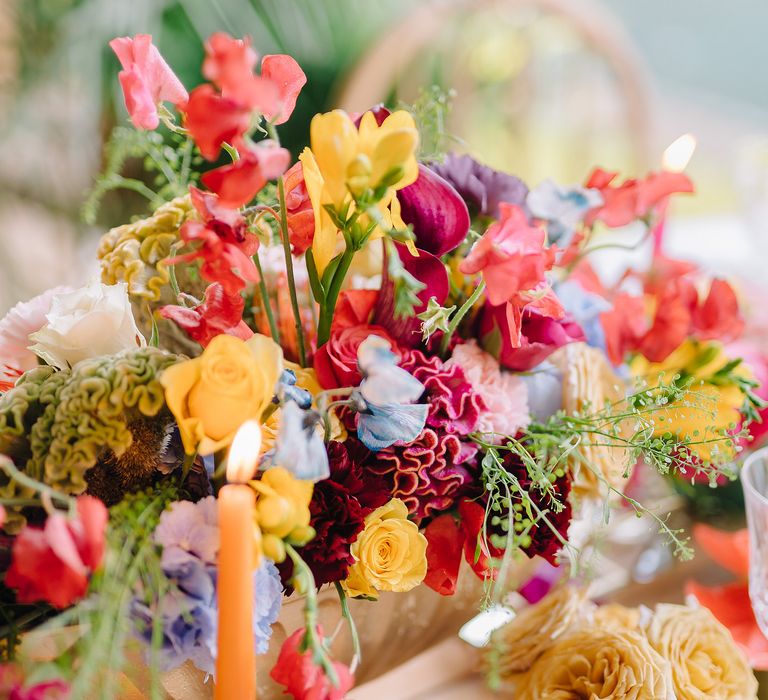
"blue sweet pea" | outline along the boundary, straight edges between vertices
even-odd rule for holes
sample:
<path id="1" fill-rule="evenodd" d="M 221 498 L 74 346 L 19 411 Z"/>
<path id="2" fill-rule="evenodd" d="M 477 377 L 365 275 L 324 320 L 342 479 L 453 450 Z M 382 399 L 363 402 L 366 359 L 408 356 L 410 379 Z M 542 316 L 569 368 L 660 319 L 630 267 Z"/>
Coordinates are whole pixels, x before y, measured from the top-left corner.
<path id="1" fill-rule="evenodd" d="M 370 336 L 358 347 L 358 366 L 363 377 L 361 384 L 352 396 L 353 407 L 358 411 L 357 424 L 358 437 L 370 450 L 377 451 L 387 447 L 398 441 L 412 442 L 422 431 L 426 422 L 428 404 L 414 404 L 424 392 L 425 386 L 409 373 L 397 365 L 397 356 L 391 351 L 389 342 L 378 336 Z"/>
<path id="2" fill-rule="evenodd" d="M 589 189 L 577 186 L 560 186 L 549 178 L 528 193 L 526 202 L 531 214 L 535 217 L 546 221 L 550 242 L 556 242 L 563 247 L 567 246 L 575 230 L 590 210 L 603 204 L 603 197 L 597 189 Z"/>
<path id="3" fill-rule="evenodd" d="M 570 313 L 583 330 L 585 335 L 587 344 L 605 352 L 606 348 L 605 333 L 599 316 L 612 308 L 609 302 L 599 295 L 586 290 L 576 282 L 566 281 L 555 285 L 555 292 L 566 311 Z"/>
<path id="4" fill-rule="evenodd" d="M 269 452 L 262 461 L 262 469 L 272 465 L 281 466 L 290 471 L 298 478 L 315 482 L 328 478 L 330 470 L 326 447 L 319 427 L 321 419 L 320 414 L 313 410 L 303 410 L 294 401 L 287 401 L 282 408 L 280 415 L 280 425 L 275 449 Z"/>
<path id="5" fill-rule="evenodd" d="M 312 404 L 312 396 L 310 392 L 297 386 L 297 378 L 295 372 L 290 369 L 284 369 L 279 377 L 277 389 L 277 401 L 280 403 L 295 402 L 301 409 L 309 409 Z"/>
<path id="6" fill-rule="evenodd" d="M 543 362 L 531 371 L 519 375 L 526 384 L 528 395 L 528 406 L 531 417 L 540 422 L 544 422 L 562 408 L 563 380 L 561 372 L 552 364 L 548 362 Z"/>

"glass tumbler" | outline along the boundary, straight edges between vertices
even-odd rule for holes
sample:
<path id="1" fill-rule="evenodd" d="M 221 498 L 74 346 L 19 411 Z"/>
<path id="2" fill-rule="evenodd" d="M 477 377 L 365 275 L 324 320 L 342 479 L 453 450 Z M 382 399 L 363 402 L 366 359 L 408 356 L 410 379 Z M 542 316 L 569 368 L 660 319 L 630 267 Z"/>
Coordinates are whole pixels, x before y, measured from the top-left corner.
<path id="1" fill-rule="evenodd" d="M 757 622 L 764 635 L 768 637 L 768 446 L 751 454 L 745 461 L 741 474 L 741 479 L 745 497 L 746 512 L 750 538 L 750 555 L 749 586 L 750 598 Z"/>

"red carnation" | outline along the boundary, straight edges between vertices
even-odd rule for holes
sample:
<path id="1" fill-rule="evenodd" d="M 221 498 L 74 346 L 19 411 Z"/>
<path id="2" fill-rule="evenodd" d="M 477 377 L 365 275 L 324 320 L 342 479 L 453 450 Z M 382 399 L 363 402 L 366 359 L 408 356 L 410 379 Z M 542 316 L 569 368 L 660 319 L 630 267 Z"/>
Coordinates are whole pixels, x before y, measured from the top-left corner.
<path id="1" fill-rule="evenodd" d="M 276 663 L 270 673 L 272 679 L 285 687 L 285 692 L 293 696 L 294 700 L 342 700 L 354 684 L 354 677 L 347 666 L 339 662 L 332 662 L 338 678 L 338 686 L 333 685 L 321 666 L 316 663 L 311 650 L 300 651 L 305 634 L 304 628 L 298 630 L 285 640 Z M 322 639 L 322 629 L 318 625 L 317 632 Z"/>
<path id="2" fill-rule="evenodd" d="M 17 537 L 13 545 L 11 566 L 6 575 L 5 582 L 8 587 L 17 589 L 17 602 L 30 603 L 43 600 L 60 609 L 67 607 L 83 597 L 87 589 L 90 574 L 100 566 L 103 557 L 105 531 L 108 518 L 107 509 L 101 501 L 91 496 L 82 496 L 77 499 L 77 517 L 69 518 L 59 511 L 50 515 L 43 528 L 26 526 Z"/>

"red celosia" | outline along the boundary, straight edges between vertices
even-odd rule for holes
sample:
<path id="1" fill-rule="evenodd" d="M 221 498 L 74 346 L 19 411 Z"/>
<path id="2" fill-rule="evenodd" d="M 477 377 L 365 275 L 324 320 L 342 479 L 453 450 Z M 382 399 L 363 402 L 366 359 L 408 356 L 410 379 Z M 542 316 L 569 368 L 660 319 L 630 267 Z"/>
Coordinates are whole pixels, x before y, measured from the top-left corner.
<path id="1" fill-rule="evenodd" d="M 388 334 L 384 328 L 365 324 L 340 328 L 332 328 L 329 340 L 315 352 L 313 365 L 319 382 L 324 389 L 358 386 L 362 378 L 359 372 L 357 364 L 357 351 L 360 344 L 371 335 L 376 335 L 388 340 L 391 344 L 393 352 L 399 354 L 400 350 L 395 342 Z"/>
<path id="2" fill-rule="evenodd" d="M 270 140 L 264 140 L 254 147 L 244 146 L 240 151 L 240 158 L 235 162 L 204 173 L 201 178 L 203 184 L 218 195 L 222 206 L 233 208 L 238 208 L 250 202 L 269 180 L 279 177 L 286 169 L 290 161 L 290 152 Z"/>
<path id="3" fill-rule="evenodd" d="M 376 453 L 367 460 L 366 466 L 370 471 L 388 477 L 392 485 L 391 490 L 392 496 L 403 500 L 411 513 L 417 521 L 449 509 L 477 483 L 477 477 L 475 459 L 477 448 L 474 443 L 464 442 L 456 434 L 449 434 L 427 426 L 414 441 L 406 444 L 395 444 Z"/>
<path id="4" fill-rule="evenodd" d="M 265 55 L 262 60 L 261 67 L 261 74 L 263 78 L 269 80 L 277 89 L 277 99 L 275 104 L 272 108 L 262 110 L 266 118 L 274 124 L 278 125 L 287 121 L 294 110 L 298 96 L 302 88 L 306 83 L 306 76 L 298 64 L 290 55 Z"/>
<path id="5" fill-rule="evenodd" d="M 228 295 L 220 283 L 214 282 L 206 289 L 203 303 L 193 308 L 174 305 L 168 305 L 160 308 L 161 316 L 172 321 L 185 331 L 189 337 L 205 347 L 216 335 L 227 334 L 246 340 L 252 336 L 253 332 L 242 319 L 244 300 L 240 294 Z"/>
<path id="6" fill-rule="evenodd" d="M 200 271 L 202 277 L 208 281 L 221 283 L 225 293 L 230 296 L 237 295 L 245 287 L 247 282 L 258 282 L 258 273 L 252 258 L 258 248 L 258 238 L 247 232 L 244 219 L 238 212 L 222 207 L 216 196 L 190 187 L 193 203 L 203 221 L 186 221 L 179 232 L 184 243 L 197 244 L 194 250 L 167 260 L 167 264 L 187 263 L 197 260 L 202 260 Z"/>
<path id="7" fill-rule="evenodd" d="M 339 662 L 333 662 L 333 667 L 337 674 L 338 686 L 333 685 L 322 667 L 316 664 L 311 650 L 299 651 L 305 635 L 305 629 L 301 628 L 295 632 L 285 640 L 276 663 L 270 673 L 272 679 L 285 687 L 285 691 L 296 700 L 342 700 L 354 684 L 354 678 L 347 666 Z M 322 638 L 322 629 L 318 626 L 317 633 Z"/>
<path id="8" fill-rule="evenodd" d="M 467 380 L 459 364 L 448 366 L 437 356 L 427 356 L 420 350 L 404 351 L 400 365 L 424 385 L 425 392 L 420 402 L 429 404 L 429 410 L 425 425 L 463 436 L 468 435 L 475 430 L 481 413 L 485 408 L 483 400 Z"/>
<path id="9" fill-rule="evenodd" d="M 82 496 L 77 499 L 77 517 L 69 518 L 59 512 L 49 515 L 43 528 L 25 527 L 13 543 L 11 566 L 6 574 L 5 583 L 8 587 L 17 589 L 17 600 L 21 603 L 46 601 L 57 608 L 65 608 L 82 598 L 87 589 L 90 574 L 100 566 L 103 557 L 105 532 L 108 516 L 107 509 L 100 500 L 90 496 Z"/>
<path id="10" fill-rule="evenodd" d="M 295 164 L 285 173 L 284 180 L 287 219 L 289 234 L 289 238 L 294 254 L 299 256 L 312 246 L 315 225 L 314 220 L 314 213 L 304 180 L 302 163 L 300 161 Z"/>
<path id="11" fill-rule="evenodd" d="M 211 85 L 205 84 L 194 89 L 190 95 L 185 111 L 185 124 L 202 155 L 207 159 L 212 161 L 217 159 L 224 142 L 231 143 L 245 134 L 250 125 L 251 113 L 248 108 L 235 100 L 223 96 L 215 91 Z"/>
<path id="12" fill-rule="evenodd" d="M 123 69 L 118 76 L 123 90 L 126 107 L 135 126 L 141 129 L 156 129 L 159 124 L 158 105 L 165 100 L 181 107 L 188 99 L 189 94 L 153 44 L 151 35 L 140 34 L 133 37 L 121 37 L 111 40 L 110 46 L 118 57 Z"/>
<path id="13" fill-rule="evenodd" d="M 589 213 L 586 218 L 586 223 L 591 224 L 598 219 L 610 227 L 618 227 L 626 225 L 649 214 L 654 207 L 661 203 L 673 193 L 693 193 L 693 183 L 684 173 L 676 173 L 664 171 L 647 175 L 644 179 L 627 179 L 620 185 L 614 185 L 618 173 L 605 171 L 597 167 L 589 177 L 585 185 L 588 188 L 598 189 L 603 197 L 603 204 Z"/>

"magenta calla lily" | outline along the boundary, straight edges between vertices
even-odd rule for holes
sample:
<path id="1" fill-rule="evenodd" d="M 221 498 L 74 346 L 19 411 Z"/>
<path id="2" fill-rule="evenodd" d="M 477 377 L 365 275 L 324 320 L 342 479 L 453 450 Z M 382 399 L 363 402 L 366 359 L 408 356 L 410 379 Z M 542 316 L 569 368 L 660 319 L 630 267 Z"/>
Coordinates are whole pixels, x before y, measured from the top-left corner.
<path id="1" fill-rule="evenodd" d="M 465 202 L 451 184 L 425 165 L 420 164 L 418 180 L 398 192 L 403 222 L 413 226 L 416 247 L 437 256 L 441 256 L 457 248 L 466 238 L 470 225 L 469 213 Z"/>

